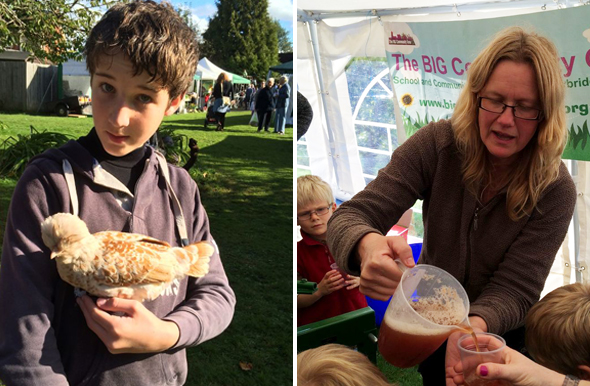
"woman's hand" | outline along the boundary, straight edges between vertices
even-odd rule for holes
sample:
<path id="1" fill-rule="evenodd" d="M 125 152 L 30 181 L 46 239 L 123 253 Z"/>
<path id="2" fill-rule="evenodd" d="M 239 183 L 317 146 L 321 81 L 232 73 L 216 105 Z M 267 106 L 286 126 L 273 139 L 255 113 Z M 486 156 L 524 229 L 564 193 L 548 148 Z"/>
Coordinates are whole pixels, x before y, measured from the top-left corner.
<path id="1" fill-rule="evenodd" d="M 520 353 L 506 346 L 502 354 L 503 360 L 505 364 L 489 363 L 485 363 L 478 366 L 477 371 L 477 375 L 481 378 L 487 380 L 504 380 L 510 382 L 515 386 L 560 386 L 564 383 L 565 375 L 561 374 L 537 364 Z M 581 381 L 580 386 L 587 383 L 588 382 Z"/>
<path id="2" fill-rule="evenodd" d="M 178 327 L 175 322 L 161 320 L 144 307 L 142 303 L 134 300 L 115 298 L 99 298 L 95 303 L 89 296 L 85 295 L 77 299 L 88 326 L 101 339 L 111 354 L 128 353 L 149 353 L 165 351 L 176 343 L 180 334 Z M 114 315 L 108 312 L 123 313 L 123 316 Z"/>
<path id="3" fill-rule="evenodd" d="M 346 285 L 345 281 L 339 271 L 335 270 L 329 270 L 325 275 L 323 279 L 318 284 L 318 291 L 322 297 L 327 295 L 342 288 Z"/>
<path id="4" fill-rule="evenodd" d="M 399 259 L 406 267 L 411 267 L 415 266 L 411 248 L 403 238 L 398 236 L 388 237 L 375 233 L 369 233 L 360 240 L 357 247 L 357 254 L 360 260 L 361 273 L 359 286 L 360 292 L 374 299 L 386 301 L 395 291 L 401 279 L 402 272 L 394 260 Z"/>

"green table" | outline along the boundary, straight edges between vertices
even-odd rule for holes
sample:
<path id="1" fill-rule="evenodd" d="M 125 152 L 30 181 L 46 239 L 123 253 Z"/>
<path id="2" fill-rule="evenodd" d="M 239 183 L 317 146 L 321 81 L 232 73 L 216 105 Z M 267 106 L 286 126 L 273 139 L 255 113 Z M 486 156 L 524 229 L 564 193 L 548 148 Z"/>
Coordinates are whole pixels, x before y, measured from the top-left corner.
<path id="1" fill-rule="evenodd" d="M 376 364 L 377 341 L 377 331 L 374 312 L 369 306 L 361 309 L 357 310 L 334 317 L 298 327 L 297 332 L 297 351 L 299 352 L 326 344 L 332 343 L 336 343 L 348 346 L 356 349 L 368 357 L 372 362 Z"/>

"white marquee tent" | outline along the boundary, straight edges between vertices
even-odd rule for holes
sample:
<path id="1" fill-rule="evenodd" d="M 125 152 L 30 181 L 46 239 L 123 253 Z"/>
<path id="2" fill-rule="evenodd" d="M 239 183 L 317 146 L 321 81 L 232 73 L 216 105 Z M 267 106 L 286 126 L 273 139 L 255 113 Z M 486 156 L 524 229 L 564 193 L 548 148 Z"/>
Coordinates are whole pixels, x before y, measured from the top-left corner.
<path id="1" fill-rule="evenodd" d="M 231 78 L 232 83 L 237 84 L 249 84 L 251 81 L 238 75 L 232 73 L 219 67 L 210 61 L 206 58 L 202 58 L 198 63 L 197 68 L 197 75 L 203 80 L 211 80 L 215 81 L 221 72 L 227 73 Z"/>
<path id="2" fill-rule="evenodd" d="M 366 3 L 349 0 L 297 0 L 297 57 L 298 89 L 309 101 L 315 114 L 308 132 L 297 145 L 298 155 L 298 174 L 316 174 L 331 184 L 337 199 L 346 200 L 364 188 L 367 182 L 374 178 L 376 172 L 366 172 L 367 159 L 387 159 L 395 148 L 390 144 L 380 149 L 370 149 L 366 137 L 378 128 L 386 129 L 388 138 L 396 134 L 400 144 L 405 137 L 399 106 L 389 79 L 389 70 L 385 61 L 383 22 L 423 22 L 486 19 L 540 12 L 552 11 L 584 5 L 584 1 L 558 0 L 548 1 L 526 0 L 513 1 L 475 0 L 459 3 L 440 0 L 371 0 Z M 575 215 L 566 238 L 554 264 L 543 294 L 555 288 L 574 281 L 587 282 L 590 257 L 588 224 L 590 219 L 589 202 L 584 192 L 588 189 L 590 170 L 588 162 L 566 160 L 578 189 L 578 201 Z M 362 101 L 377 93 L 391 101 L 396 120 L 392 117 L 389 121 L 372 122 L 365 119 L 363 109 L 371 105 Z M 354 72 L 354 60 L 360 59 L 377 63 L 375 71 Z M 352 82 L 364 84 L 359 95 L 352 95 L 350 91 Z M 377 162 L 379 168 L 386 164 Z M 441 40 L 440 44 L 452 44 Z M 363 130 L 363 137 L 359 134 Z"/>

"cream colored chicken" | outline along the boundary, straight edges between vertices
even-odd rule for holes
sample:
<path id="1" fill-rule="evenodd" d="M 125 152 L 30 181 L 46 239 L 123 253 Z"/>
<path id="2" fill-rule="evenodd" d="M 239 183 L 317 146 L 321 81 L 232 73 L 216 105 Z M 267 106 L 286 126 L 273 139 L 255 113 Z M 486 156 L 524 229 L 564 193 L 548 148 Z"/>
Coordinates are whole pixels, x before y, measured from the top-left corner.
<path id="1" fill-rule="evenodd" d="M 107 231 L 90 234 L 86 225 L 79 217 L 65 213 L 59 213 L 44 220 L 41 226 L 43 242 L 51 251 L 51 258 L 56 260 L 58 272 L 62 279 L 76 288 L 82 289 L 93 295 L 101 297 L 118 297 L 142 301 L 155 299 L 172 284 L 175 279 L 180 279 L 187 275 L 194 277 L 202 277 L 208 272 L 210 257 L 215 250 L 208 242 L 199 242 L 183 248 L 171 246 L 167 243 L 144 235 L 111 231 Z"/>

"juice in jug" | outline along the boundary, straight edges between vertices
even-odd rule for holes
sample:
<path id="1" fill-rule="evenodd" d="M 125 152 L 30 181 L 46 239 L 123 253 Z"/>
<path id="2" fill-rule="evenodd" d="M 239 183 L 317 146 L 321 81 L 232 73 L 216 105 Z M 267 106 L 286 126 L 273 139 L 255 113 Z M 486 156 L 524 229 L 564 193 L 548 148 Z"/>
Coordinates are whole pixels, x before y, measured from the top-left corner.
<path id="1" fill-rule="evenodd" d="M 451 333 L 458 330 L 463 330 L 467 332 L 469 303 L 466 293 L 460 284 L 448 273 L 436 267 L 427 265 L 418 265 L 404 272 L 402 279 L 389 305 L 380 328 L 378 343 L 379 350 L 384 359 L 395 366 L 405 368 L 415 366 L 423 361 L 441 346 Z"/>

